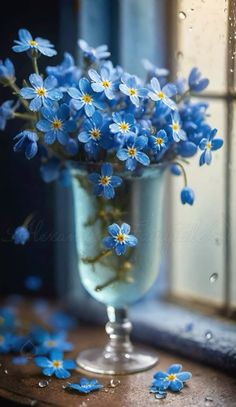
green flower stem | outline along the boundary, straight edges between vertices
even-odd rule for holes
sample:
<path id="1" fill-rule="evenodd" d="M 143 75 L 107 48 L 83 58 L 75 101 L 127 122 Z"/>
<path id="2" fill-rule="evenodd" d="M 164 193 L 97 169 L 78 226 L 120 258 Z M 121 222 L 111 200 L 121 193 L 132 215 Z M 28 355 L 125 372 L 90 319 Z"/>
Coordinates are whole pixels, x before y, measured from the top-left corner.
<path id="1" fill-rule="evenodd" d="M 35 116 L 33 114 L 25 113 L 14 112 L 13 114 L 13 118 L 18 118 L 24 120 L 31 120 L 29 121 L 35 120 Z"/>
<path id="2" fill-rule="evenodd" d="M 28 215 L 23 224 L 23 226 L 25 226 L 27 228 L 33 219 L 35 215 L 34 211 L 33 213 L 32 213 L 29 215 Z"/>
<path id="3" fill-rule="evenodd" d="M 112 250 L 108 249 L 109 250 L 105 250 L 98 254 L 97 256 L 93 257 L 86 257 L 81 259 L 84 263 L 88 264 L 92 264 L 99 261 L 105 257 L 109 256 L 112 252 Z"/>
<path id="4" fill-rule="evenodd" d="M 116 275 L 116 276 L 108 280 L 104 283 L 100 285 L 98 285 L 95 287 L 95 291 L 98 292 L 102 291 L 103 289 L 116 282 L 120 281 L 120 279 L 119 275 Z"/>
<path id="5" fill-rule="evenodd" d="M 36 74 L 39 75 L 39 71 L 38 67 L 37 58 L 33 56 L 32 59 L 33 68 Z"/>
<path id="6" fill-rule="evenodd" d="M 187 97 L 188 97 L 192 94 L 190 94 L 190 89 L 188 89 L 183 93 L 184 94 L 179 97 L 179 99 L 175 102 L 179 104 L 180 103 Z"/>
<path id="7" fill-rule="evenodd" d="M 173 161 L 172 164 L 179 166 L 180 170 L 181 169 L 184 179 L 184 182 L 186 188 L 187 186 L 188 185 L 186 172 L 184 166 L 180 163 L 176 161 Z"/>
<path id="8" fill-rule="evenodd" d="M 20 94 L 20 88 L 15 84 L 17 83 L 13 82 L 9 81 L 8 84 L 8 85 L 15 93 L 18 97 L 19 97 L 20 101 L 27 111 L 28 110 L 29 110 L 28 106 L 28 102 L 22 98 L 22 96 Z"/>

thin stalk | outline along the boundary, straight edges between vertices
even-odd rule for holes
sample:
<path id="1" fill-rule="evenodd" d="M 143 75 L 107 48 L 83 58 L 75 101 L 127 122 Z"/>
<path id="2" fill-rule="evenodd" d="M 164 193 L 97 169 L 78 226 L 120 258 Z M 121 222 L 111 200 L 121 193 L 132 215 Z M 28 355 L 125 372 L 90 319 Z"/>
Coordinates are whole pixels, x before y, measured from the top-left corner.
<path id="1" fill-rule="evenodd" d="M 31 121 L 35 119 L 35 118 L 32 114 L 26 113 L 24 113 L 14 112 L 13 115 L 14 118 L 18 118 L 24 120 L 31 120 Z"/>
<path id="2" fill-rule="evenodd" d="M 96 292 L 99 292 L 110 285 L 121 280 L 120 279 L 118 276 L 116 276 L 108 280 L 103 284 L 96 286 L 95 289 Z"/>
<path id="3" fill-rule="evenodd" d="M 16 93 L 20 100 L 20 101 L 22 104 L 26 109 L 27 110 L 29 110 L 28 106 L 28 102 L 21 97 L 20 93 L 20 89 L 16 84 L 15 82 L 10 82 L 9 80 L 8 86 Z"/>
<path id="4" fill-rule="evenodd" d="M 28 215 L 23 224 L 23 226 L 25 226 L 27 228 L 33 219 L 35 215 L 34 211 L 33 213 L 32 213 L 29 215 Z"/>
<path id="5" fill-rule="evenodd" d="M 39 75 L 39 71 L 38 67 L 37 58 L 36 57 L 32 57 L 32 60 L 33 68 L 36 74 Z"/>
<path id="6" fill-rule="evenodd" d="M 104 251 L 103 251 L 96 256 L 94 257 L 86 257 L 81 259 L 84 263 L 88 264 L 92 263 L 92 264 L 99 261 L 103 258 L 108 256 L 113 252 L 109 249 Z"/>
<path id="7" fill-rule="evenodd" d="M 174 164 L 180 167 L 181 170 L 184 178 L 184 182 L 186 188 L 187 186 L 187 177 L 186 172 L 184 167 L 181 163 L 174 161 L 171 163 Z"/>

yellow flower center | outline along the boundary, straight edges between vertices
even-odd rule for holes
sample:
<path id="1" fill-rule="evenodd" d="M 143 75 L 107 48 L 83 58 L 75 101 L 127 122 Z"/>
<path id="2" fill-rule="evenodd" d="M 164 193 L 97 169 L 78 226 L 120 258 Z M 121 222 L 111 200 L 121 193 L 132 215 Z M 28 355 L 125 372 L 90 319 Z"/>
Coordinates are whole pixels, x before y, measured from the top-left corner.
<path id="1" fill-rule="evenodd" d="M 37 88 L 36 91 L 37 95 L 41 97 L 45 96 L 46 94 L 46 89 L 41 87 L 42 88 Z"/>
<path id="2" fill-rule="evenodd" d="M 167 380 L 172 381 L 174 381 L 176 378 L 176 374 L 170 374 L 167 376 Z"/>
<path id="3" fill-rule="evenodd" d="M 96 128 L 92 129 L 89 131 L 89 132 L 92 138 L 96 140 L 100 138 L 101 134 L 100 130 Z"/>
<path id="4" fill-rule="evenodd" d="M 107 80 L 106 80 L 102 81 L 102 83 L 103 87 L 108 88 L 110 87 L 110 82 Z"/>
<path id="5" fill-rule="evenodd" d="M 106 185 L 108 185 L 110 180 L 110 177 L 108 176 L 102 176 L 100 180 L 100 183 L 105 186 Z"/>
<path id="6" fill-rule="evenodd" d="M 206 144 L 206 148 L 210 150 L 212 146 L 211 142 L 207 142 Z"/>
<path id="7" fill-rule="evenodd" d="M 157 92 L 158 97 L 162 100 L 163 98 L 164 100 L 165 94 L 163 92 Z"/>
<path id="8" fill-rule="evenodd" d="M 57 360 L 54 360 L 52 363 L 53 367 L 58 368 L 60 368 L 62 366 L 62 362 Z"/>
<path id="9" fill-rule="evenodd" d="M 55 119 L 52 123 L 53 130 L 54 128 L 56 130 L 61 128 L 62 127 L 62 123 L 61 120 L 57 119 Z"/>
<path id="10" fill-rule="evenodd" d="M 0 317 L 0 325 L 3 325 L 5 321 L 5 320 L 1 315 Z"/>
<path id="11" fill-rule="evenodd" d="M 133 88 L 130 88 L 129 90 L 129 94 L 132 96 L 137 95 L 137 90 Z"/>
<path id="12" fill-rule="evenodd" d="M 121 122 L 119 125 L 119 127 L 121 131 L 121 132 L 125 133 L 128 132 L 129 128 L 129 124 L 125 122 Z"/>
<path id="13" fill-rule="evenodd" d="M 172 127 L 173 131 L 178 131 L 179 129 L 179 124 L 177 122 L 173 122 Z"/>
<path id="14" fill-rule="evenodd" d="M 92 102 L 92 97 L 88 94 L 84 94 L 82 98 L 82 99 L 84 102 L 84 103 L 88 104 Z"/>
<path id="15" fill-rule="evenodd" d="M 34 40 L 30 40 L 28 41 L 29 45 L 30 45 L 34 47 L 38 45 L 38 43 Z"/>
<path id="16" fill-rule="evenodd" d="M 135 157 L 136 153 L 137 149 L 136 151 L 136 148 L 132 147 L 129 147 L 128 150 L 128 155 L 133 158 Z"/>
<path id="17" fill-rule="evenodd" d="M 125 235 L 123 233 L 119 233 L 116 237 L 116 240 L 120 243 L 124 242 L 125 240 Z"/>
<path id="18" fill-rule="evenodd" d="M 50 347 L 55 347 L 56 345 L 56 341 L 50 340 L 47 341 L 47 346 Z"/>
<path id="19" fill-rule="evenodd" d="M 163 143 L 163 139 L 161 137 L 157 137 L 156 139 L 156 143 L 157 145 L 161 145 Z"/>
<path id="20" fill-rule="evenodd" d="M 0 344 L 3 344 L 4 342 L 4 336 L 0 335 Z"/>

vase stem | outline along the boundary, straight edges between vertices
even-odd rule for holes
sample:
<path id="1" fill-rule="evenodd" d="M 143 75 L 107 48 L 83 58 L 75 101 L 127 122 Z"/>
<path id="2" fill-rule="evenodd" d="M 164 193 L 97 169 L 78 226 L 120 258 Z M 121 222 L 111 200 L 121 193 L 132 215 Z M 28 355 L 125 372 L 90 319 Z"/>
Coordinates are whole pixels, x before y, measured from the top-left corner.
<path id="1" fill-rule="evenodd" d="M 109 337 L 109 341 L 105 349 L 104 354 L 106 358 L 110 358 L 115 360 L 122 355 L 127 358 L 128 354 L 129 354 L 133 351 L 133 347 L 130 338 L 130 333 L 132 329 L 132 325 L 128 318 L 128 313 L 127 308 L 123 308 L 117 309 L 111 306 L 107 306 L 107 313 L 109 321 L 107 323 L 105 328 L 107 333 Z"/>

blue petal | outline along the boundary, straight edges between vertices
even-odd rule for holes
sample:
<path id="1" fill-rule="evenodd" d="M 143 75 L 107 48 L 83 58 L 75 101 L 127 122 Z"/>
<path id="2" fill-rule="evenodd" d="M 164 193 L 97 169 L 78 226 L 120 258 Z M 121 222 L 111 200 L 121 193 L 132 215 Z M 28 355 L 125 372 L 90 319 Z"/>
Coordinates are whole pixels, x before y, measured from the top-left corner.
<path id="1" fill-rule="evenodd" d="M 55 76 L 50 75 L 50 76 L 47 77 L 44 81 L 44 87 L 48 90 L 54 89 L 57 86 L 58 82 Z"/>
<path id="2" fill-rule="evenodd" d="M 165 372 L 159 371 L 155 373 L 153 377 L 154 377 L 154 378 L 159 380 L 160 379 L 164 379 L 169 375 Z"/>
<path id="3" fill-rule="evenodd" d="M 31 143 L 27 146 L 25 151 L 25 155 L 28 160 L 32 159 L 37 153 L 38 151 L 38 146 L 36 142 L 32 142 L 34 143 Z"/>
<path id="4" fill-rule="evenodd" d="M 60 369 L 55 369 L 55 376 L 59 379 L 65 379 L 70 377 L 71 376 L 70 372 L 62 368 L 58 368 Z"/>
<path id="5" fill-rule="evenodd" d="M 125 240 L 127 245 L 131 247 L 133 247 L 137 245 L 138 241 L 138 240 L 135 236 L 131 235 L 129 235 L 125 238 L 127 239 Z"/>
<path id="6" fill-rule="evenodd" d="M 58 140 L 60 144 L 65 145 L 68 143 L 69 139 L 69 138 L 68 134 L 63 131 L 59 131 L 61 130 L 57 131 L 57 140 Z"/>
<path id="7" fill-rule="evenodd" d="M 223 143 L 223 140 L 221 139 L 215 139 L 211 141 L 212 145 L 212 149 L 213 151 L 217 150 L 222 147 Z"/>
<path id="8" fill-rule="evenodd" d="M 13 51 L 17 53 L 23 52 L 29 49 L 30 49 L 30 45 L 29 44 L 26 44 L 22 45 L 14 45 L 12 48 Z"/>
<path id="9" fill-rule="evenodd" d="M 20 95 L 25 99 L 31 99 L 35 98 L 36 95 L 34 89 L 29 87 L 25 87 L 20 90 Z"/>
<path id="10" fill-rule="evenodd" d="M 122 180 L 120 177 L 116 176 L 112 176 L 110 180 L 110 184 L 114 187 L 118 187 L 120 184 L 121 186 Z"/>
<path id="11" fill-rule="evenodd" d="M 86 143 L 90 140 L 90 136 L 89 133 L 88 133 L 84 131 L 83 130 L 80 134 L 79 132 L 78 139 L 79 141 L 85 143 Z"/>
<path id="12" fill-rule="evenodd" d="M 97 184 L 99 182 L 100 176 L 100 175 L 96 173 L 93 173 L 88 176 L 89 181 L 95 184 Z"/>
<path id="13" fill-rule="evenodd" d="M 41 119 L 41 121 L 40 119 L 38 123 L 37 121 L 36 128 L 39 130 L 43 132 L 47 132 L 51 130 L 51 125 L 49 121 L 44 119 Z"/>
<path id="14" fill-rule="evenodd" d="M 51 89 L 53 90 L 49 90 L 47 94 L 47 97 L 52 100 L 58 101 L 58 100 L 62 99 L 63 95 L 63 93 L 58 89 Z"/>
<path id="15" fill-rule="evenodd" d="M 147 166 L 150 164 L 150 160 L 148 156 L 145 153 L 138 151 L 136 155 L 136 160 L 142 164 L 142 165 Z"/>
<path id="16" fill-rule="evenodd" d="M 34 73 L 29 76 L 29 80 L 31 84 L 34 88 L 43 87 L 43 80 L 41 76 L 37 74 Z"/>
<path id="17" fill-rule="evenodd" d="M 44 136 L 44 139 L 45 143 L 49 145 L 53 144 L 56 140 L 57 135 L 55 131 L 51 130 L 52 131 L 48 131 Z"/>
<path id="18" fill-rule="evenodd" d="M 176 377 L 181 381 L 184 382 L 192 378 L 192 374 L 189 372 L 179 372 L 181 373 L 177 373 Z"/>
<path id="19" fill-rule="evenodd" d="M 169 387 L 173 392 L 177 392 L 181 390 L 183 387 L 183 382 L 178 379 L 173 380 L 175 381 L 170 381 L 170 383 Z"/>
<path id="20" fill-rule="evenodd" d="M 118 150 L 118 151 L 116 155 L 119 160 L 124 161 L 128 159 L 129 157 L 128 150 L 126 149 L 122 149 Z"/>
<path id="21" fill-rule="evenodd" d="M 42 98 L 40 96 L 36 96 L 30 103 L 29 108 L 32 111 L 39 111 L 42 105 Z"/>
<path id="22" fill-rule="evenodd" d="M 108 227 L 108 231 L 112 236 L 116 237 L 118 233 L 119 235 L 120 231 L 120 228 L 118 224 L 114 223 L 112 224 Z"/>
<path id="23" fill-rule="evenodd" d="M 73 360 L 64 360 L 63 363 L 63 367 L 66 369 L 75 369 L 77 366 L 76 362 Z"/>
<path id="24" fill-rule="evenodd" d="M 180 372 L 182 368 L 182 365 L 180 364 L 173 364 L 169 366 L 167 370 L 167 373 L 170 374 L 175 374 Z"/>
<path id="25" fill-rule="evenodd" d="M 137 137 L 134 144 L 137 149 L 142 150 L 146 145 L 148 140 L 147 137 L 143 136 L 138 136 L 140 137 Z"/>
<path id="26" fill-rule="evenodd" d="M 130 233 L 130 229 L 131 229 L 129 224 L 125 223 L 123 223 L 120 228 L 121 232 L 125 234 L 129 234 Z"/>
<path id="27" fill-rule="evenodd" d="M 113 172 L 112 165 L 109 163 L 105 163 L 102 165 L 101 172 L 102 176 L 111 176 Z"/>
<path id="28" fill-rule="evenodd" d="M 88 79 L 84 78 L 81 78 L 79 81 L 79 86 L 80 90 L 84 93 L 89 93 L 90 95 L 91 91 L 90 82 L 89 83 Z"/>
<path id="29" fill-rule="evenodd" d="M 42 368 L 49 367 L 50 367 L 51 363 L 49 359 L 46 357 L 40 356 L 38 356 L 34 358 L 34 361 L 37 366 Z"/>
<path id="30" fill-rule="evenodd" d="M 110 236 L 108 236 L 104 238 L 103 241 L 103 245 L 107 248 L 113 248 L 115 246 L 115 242 L 113 238 Z"/>
<path id="31" fill-rule="evenodd" d="M 124 245 L 118 244 L 117 246 L 116 244 L 115 250 L 117 255 L 121 255 L 125 254 L 126 248 L 126 246 Z"/>
<path id="32" fill-rule="evenodd" d="M 81 92 L 76 88 L 72 87 L 68 89 L 68 93 L 72 98 L 76 99 L 80 99 L 81 97 Z"/>
<path id="33" fill-rule="evenodd" d="M 55 349 L 51 351 L 49 355 L 50 355 L 50 359 L 53 361 L 54 360 L 62 361 L 63 359 L 63 354 L 60 350 L 56 349 Z"/>
<path id="34" fill-rule="evenodd" d="M 57 114 L 58 118 L 62 120 L 63 121 L 67 120 L 69 117 L 70 111 L 68 105 L 67 106 L 64 102 L 60 107 Z"/>
<path id="35" fill-rule="evenodd" d="M 55 368 L 53 367 L 47 367 L 43 369 L 42 373 L 47 376 L 52 376 L 55 372 Z"/>
<path id="36" fill-rule="evenodd" d="M 84 106 L 85 112 L 88 117 L 90 117 L 94 114 L 95 110 L 95 107 L 91 104 L 85 104 Z"/>
<path id="37" fill-rule="evenodd" d="M 105 185 L 103 188 L 103 196 L 107 199 L 112 199 L 114 197 L 115 193 L 114 188 L 113 189 L 112 185 Z"/>
<path id="38" fill-rule="evenodd" d="M 19 29 L 18 33 L 19 37 L 20 40 L 24 42 L 27 42 L 33 39 L 31 33 L 26 29 Z"/>

